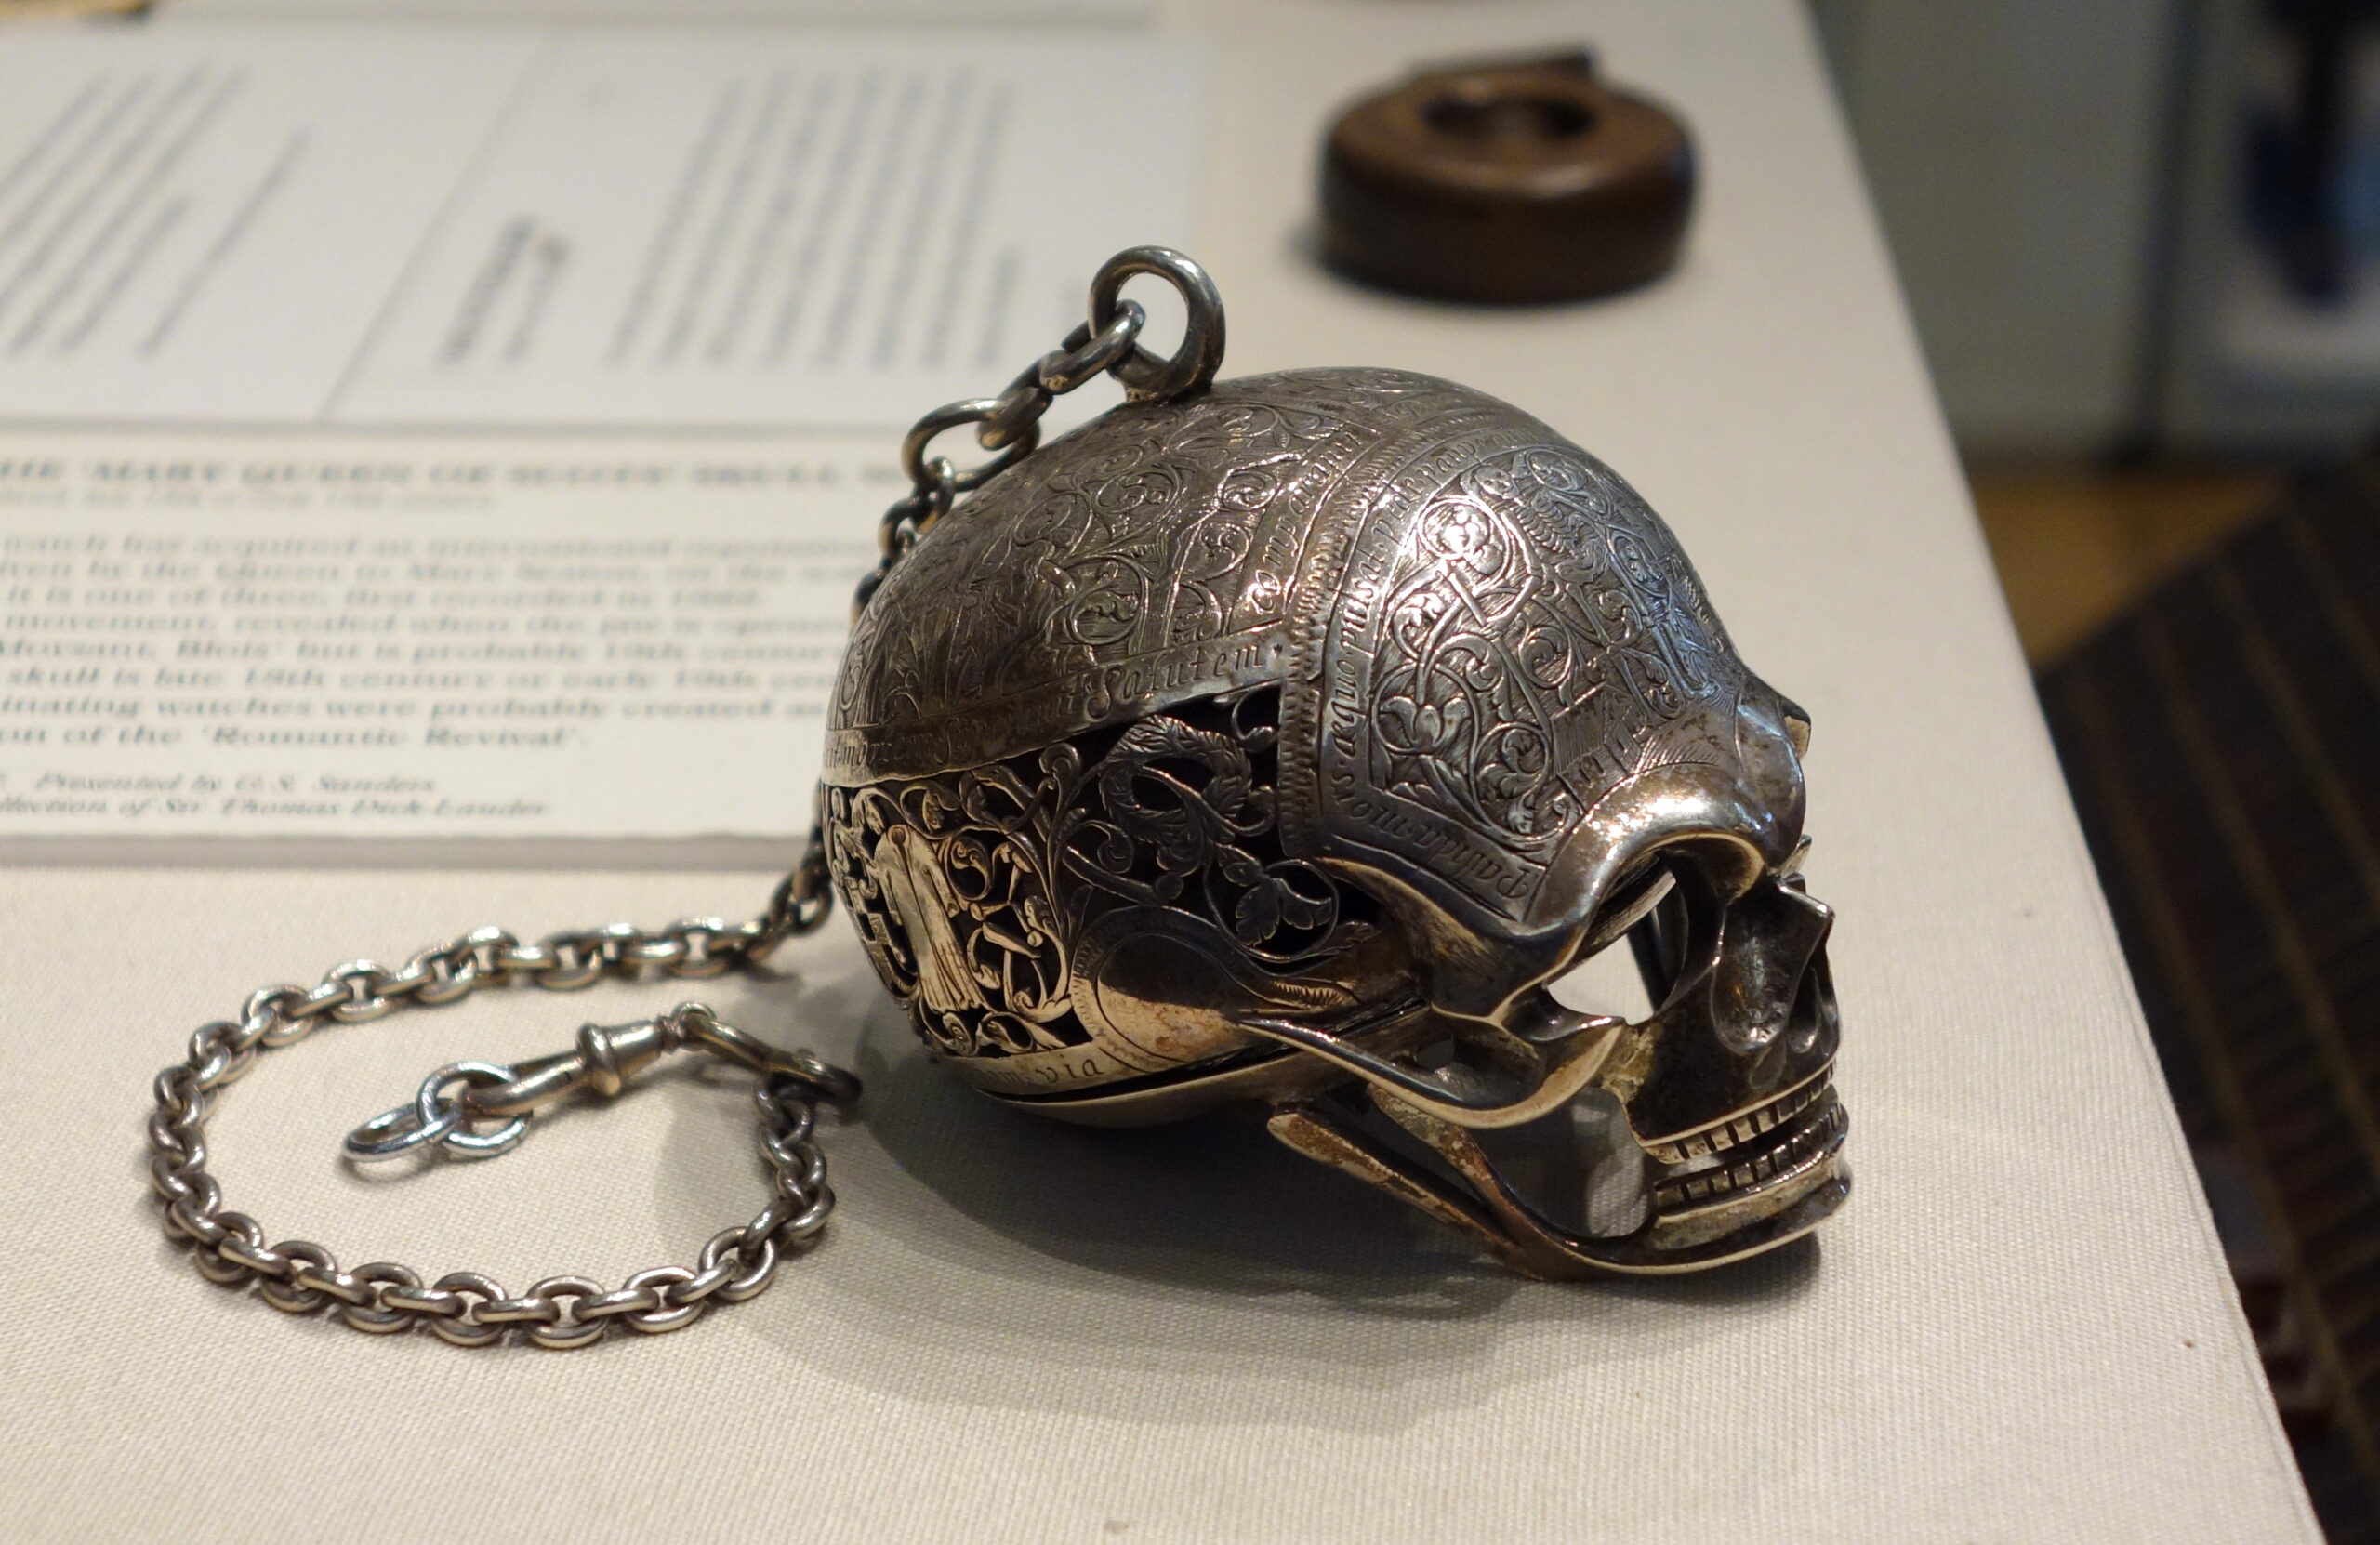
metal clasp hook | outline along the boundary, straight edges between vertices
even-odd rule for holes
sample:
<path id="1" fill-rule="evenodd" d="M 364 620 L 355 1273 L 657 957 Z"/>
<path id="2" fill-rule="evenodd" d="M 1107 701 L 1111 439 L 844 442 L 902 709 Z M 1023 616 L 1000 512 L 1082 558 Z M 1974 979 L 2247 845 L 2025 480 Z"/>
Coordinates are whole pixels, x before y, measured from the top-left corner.
<path id="1" fill-rule="evenodd" d="M 453 1158 L 485 1158 L 508 1152 L 523 1139 L 534 1113 L 575 1092 L 610 1098 L 668 1053 L 691 1047 L 768 1077 L 791 1080 L 806 1096 L 847 1103 L 861 1092 L 857 1077 L 803 1050 L 781 1050 L 719 1020 L 707 1005 L 688 1001 L 655 1018 L 612 1026 L 585 1023 L 578 1032 L 575 1050 L 509 1065 L 466 1060 L 437 1069 L 423 1081 L 414 1102 L 387 1110 L 350 1130 L 342 1145 L 350 1161 L 369 1163 L 392 1159 L 433 1142 Z M 490 1120 L 502 1124 L 483 1132 L 474 1123 Z"/>

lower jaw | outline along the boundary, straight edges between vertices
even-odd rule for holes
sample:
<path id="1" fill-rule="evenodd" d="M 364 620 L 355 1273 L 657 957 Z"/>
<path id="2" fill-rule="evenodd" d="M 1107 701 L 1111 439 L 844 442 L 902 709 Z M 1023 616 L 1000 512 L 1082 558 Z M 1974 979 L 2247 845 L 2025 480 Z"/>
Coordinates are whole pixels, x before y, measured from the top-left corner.
<path id="1" fill-rule="evenodd" d="M 1621 1238 L 1595 1242 L 1587 1252 L 1606 1269 L 1633 1274 L 1659 1274 L 1697 1270 L 1775 1249 L 1808 1233 L 1841 1208 L 1850 1190 L 1850 1171 L 1842 1153 L 1848 1119 L 1831 1090 L 1805 1122 L 1796 1123 L 1795 1134 L 1808 1150 L 1790 1169 L 1760 1182 L 1695 1205 L 1660 1207 L 1642 1227 Z"/>
<path id="2" fill-rule="evenodd" d="M 1849 1190 L 1849 1170 L 1841 1155 L 1838 1147 L 1778 1182 L 1688 1213 L 1659 1213 L 1640 1236 L 1648 1252 L 1684 1264 L 1707 1265 L 1775 1248 L 1808 1232 L 1839 1208 Z"/>

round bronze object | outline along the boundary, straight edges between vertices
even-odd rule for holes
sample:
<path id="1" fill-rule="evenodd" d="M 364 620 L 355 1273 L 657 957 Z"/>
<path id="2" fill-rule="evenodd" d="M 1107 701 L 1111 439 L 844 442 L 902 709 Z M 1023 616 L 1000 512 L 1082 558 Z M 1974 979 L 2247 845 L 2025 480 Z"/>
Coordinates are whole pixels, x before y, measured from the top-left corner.
<path id="1" fill-rule="evenodd" d="M 1326 144 L 1321 185 L 1323 256 L 1332 267 L 1369 284 L 1433 298 L 1504 304 L 1572 300 L 1610 293 L 1655 279 L 1674 264 L 1687 225 L 1696 178 L 1692 148 L 1682 124 L 1661 107 L 1601 83 L 1585 56 L 1432 72 L 1355 105 L 1336 122 Z"/>

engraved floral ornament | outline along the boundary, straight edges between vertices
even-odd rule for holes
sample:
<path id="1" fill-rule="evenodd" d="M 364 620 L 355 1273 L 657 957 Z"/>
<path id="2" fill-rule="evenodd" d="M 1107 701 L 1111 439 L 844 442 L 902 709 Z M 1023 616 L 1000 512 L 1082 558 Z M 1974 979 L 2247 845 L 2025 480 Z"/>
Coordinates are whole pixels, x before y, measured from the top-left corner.
<path id="1" fill-rule="evenodd" d="M 1742 666 L 1668 527 L 1608 469 L 1524 414 L 1463 387 L 1393 370 L 1310 370 L 1150 393 L 1019 461 L 924 531 L 862 609 L 830 710 L 821 813 L 833 878 L 877 970 L 937 1056 L 994 1097 L 1066 1120 L 1121 1125 L 1252 1106 L 1289 1147 L 1390 1191 L 1534 1275 L 1688 1270 L 1765 1249 L 1814 1228 L 1847 1194 L 1843 1114 L 1830 1084 L 1838 1027 L 1823 947 L 1832 919 L 1801 882 L 1805 716 Z M 1598 1205 L 1582 1210 L 1527 1197 L 1489 1149 L 1551 1123 L 1591 1145 Z M 1636 1022 L 1565 1009 L 1547 988 L 1590 956 L 1626 940 L 1653 1007 Z"/>

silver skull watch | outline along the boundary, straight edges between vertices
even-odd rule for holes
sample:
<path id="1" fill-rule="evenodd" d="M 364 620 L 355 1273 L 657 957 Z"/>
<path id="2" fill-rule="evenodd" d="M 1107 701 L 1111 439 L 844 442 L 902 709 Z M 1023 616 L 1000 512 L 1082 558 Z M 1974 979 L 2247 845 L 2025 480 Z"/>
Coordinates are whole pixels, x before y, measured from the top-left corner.
<path id="1" fill-rule="evenodd" d="M 430 1282 L 387 1261 L 352 1268 L 226 1209 L 204 1160 L 205 1104 L 258 1053 L 311 1029 L 508 982 L 564 988 L 639 974 L 702 975 L 752 965 L 842 901 L 879 974 L 935 1058 L 993 1099 L 1056 1119 L 1113 1127 L 1250 1112 L 1289 1149 L 1388 1191 L 1536 1277 L 1693 1271 L 1771 1248 L 1815 1228 L 1847 1195 L 1844 1112 L 1831 1086 L 1839 1027 L 1825 951 L 1832 916 L 1802 881 L 1805 716 L 1742 664 L 1670 529 L 1616 473 L 1533 418 L 1474 390 L 1394 369 L 1309 369 L 1219 382 L 1223 310 L 1208 274 L 1176 251 L 1122 252 L 1095 279 L 1086 323 L 998 396 L 954 403 L 920 419 L 902 449 L 912 489 L 888 514 L 831 702 L 812 842 L 761 918 L 554 934 L 535 944 L 486 929 L 390 969 L 350 961 L 315 985 L 264 988 L 156 1080 L 152 1172 L 167 1226 L 205 1274 L 300 1313 L 331 1307 L 364 1330 L 428 1327 L 453 1341 L 586 1345 L 615 1324 L 666 1330 L 766 1287 L 782 1253 L 816 1235 L 834 1202 L 811 1129 L 816 1103 L 853 1100 L 857 1082 L 805 1053 L 777 1051 L 690 1002 L 655 1022 L 583 1031 L 575 1051 L 518 1066 L 459 1063 L 349 1138 L 351 1157 L 504 1152 L 538 1107 L 573 1093 L 610 1094 L 668 1050 L 700 1049 L 755 1071 L 773 1194 L 758 1216 L 715 1235 L 691 1267 L 657 1267 L 610 1291 L 583 1277 L 549 1278 L 517 1298 L 473 1273 Z M 1516 1129 L 1584 1144 L 1605 1214 L 1598 1227 L 1515 1184 L 1493 1152 Z M 1635 1021 L 1565 1008 L 1550 984 L 1624 939 L 1651 1008 Z M 1170 282 L 1187 305 L 1184 339 L 1169 358 L 1140 344 L 1145 315 L 1121 290 L 1138 274 Z M 1051 400 L 1104 374 L 1122 382 L 1127 402 L 1043 447 L 1038 427 Z M 966 471 L 932 449 L 943 432 L 972 429 L 991 459 Z"/>

